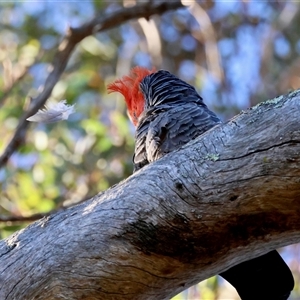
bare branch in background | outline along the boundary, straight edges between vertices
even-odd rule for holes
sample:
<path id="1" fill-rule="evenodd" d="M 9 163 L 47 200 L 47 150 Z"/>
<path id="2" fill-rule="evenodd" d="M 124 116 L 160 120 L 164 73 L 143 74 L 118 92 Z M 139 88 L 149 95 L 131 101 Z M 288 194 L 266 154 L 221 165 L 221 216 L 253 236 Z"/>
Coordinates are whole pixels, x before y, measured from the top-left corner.
<path id="1" fill-rule="evenodd" d="M 261 41 L 262 45 L 261 46 L 262 51 L 261 60 L 261 67 L 260 69 L 261 77 L 266 79 L 264 83 L 264 89 L 268 92 L 268 96 L 271 97 L 287 91 L 290 86 L 295 87 L 295 88 L 299 87 L 299 81 L 295 83 L 295 73 L 299 72 L 299 62 L 295 61 L 293 65 L 287 64 L 281 71 L 278 78 L 269 77 L 271 76 L 269 75 L 274 73 L 270 70 L 273 63 L 271 63 L 274 53 L 273 44 L 275 39 L 278 34 L 285 31 L 296 16 L 299 11 L 299 5 L 295 3 L 291 2 L 287 2 L 277 18 L 275 20 L 268 29 Z M 274 88 L 279 86 L 279 90 Z M 298 76 L 296 76 L 296 80 L 298 80 Z"/>
<path id="2" fill-rule="evenodd" d="M 192 6 L 190 6 L 189 11 L 194 17 L 198 23 L 200 27 L 200 32 L 193 32 L 193 36 L 198 40 L 204 45 L 207 64 L 208 70 L 219 82 L 223 82 L 224 74 L 220 58 L 217 42 L 216 34 L 209 16 L 207 13 L 198 3 L 194 2 Z"/>
<path id="3" fill-rule="evenodd" d="M 29 69 L 43 56 L 44 52 L 45 51 L 40 51 L 35 57 L 29 64 L 21 64 L 19 63 L 17 64 L 19 72 L 14 72 L 13 69 L 12 63 L 10 59 L 7 59 L 3 61 L 4 74 L 4 85 L 5 85 L 3 93 L 0 97 L 0 108 L 4 105 L 6 100 L 10 95 L 12 92 L 18 85 L 28 73 Z"/>
<path id="4" fill-rule="evenodd" d="M 17 223 L 30 222 L 35 221 L 52 214 L 58 211 L 59 210 L 54 210 L 48 213 L 39 213 L 33 214 L 29 216 L 21 216 L 11 215 L 7 216 L 3 215 L 0 215 L 0 222 L 3 223 Z"/>
<path id="5" fill-rule="evenodd" d="M 157 67 L 161 66 L 162 62 L 162 55 L 161 51 L 162 49 L 162 45 L 159 32 L 154 20 L 147 21 L 145 18 L 140 18 L 138 21 L 144 33 L 147 43 L 149 53 L 151 57 L 152 63 L 153 66 Z"/>
<path id="6" fill-rule="evenodd" d="M 10 83 L 6 88 L 3 93 L 0 97 L 0 108 L 4 105 L 5 101 L 10 94 L 27 74 L 29 69 L 29 67 L 27 67 L 22 70 L 21 74 L 11 82 Z"/>
<path id="7" fill-rule="evenodd" d="M 79 201 L 75 202 L 72 202 L 66 205 L 62 204 L 62 203 L 56 208 L 47 212 L 41 213 L 37 213 L 26 216 L 20 215 L 1 215 L 0 213 L 0 223 L 16 223 L 31 222 L 36 221 L 43 218 L 65 210 L 72 207 L 84 202 L 88 200 L 90 198 L 84 198 Z M 98 196 L 101 194 L 99 192 Z"/>
<path id="8" fill-rule="evenodd" d="M 147 19 L 154 14 L 162 14 L 169 10 L 177 9 L 183 6 L 181 1 L 170 1 L 155 3 L 150 2 L 132 7 L 125 7 L 111 13 L 107 13 L 103 12 L 90 21 L 77 28 L 69 28 L 69 29 L 59 46 L 52 65 L 52 70 L 47 78 L 43 89 L 40 95 L 34 98 L 29 109 L 21 116 L 19 123 L 13 136 L 0 158 L 0 168 L 2 168 L 16 149 L 22 145 L 25 139 L 26 133 L 29 123 L 26 119 L 34 114 L 45 104 L 58 80 L 64 71 L 70 57 L 76 45 L 86 37 L 95 33 L 110 29 L 132 19 L 137 19 L 143 17 Z"/>

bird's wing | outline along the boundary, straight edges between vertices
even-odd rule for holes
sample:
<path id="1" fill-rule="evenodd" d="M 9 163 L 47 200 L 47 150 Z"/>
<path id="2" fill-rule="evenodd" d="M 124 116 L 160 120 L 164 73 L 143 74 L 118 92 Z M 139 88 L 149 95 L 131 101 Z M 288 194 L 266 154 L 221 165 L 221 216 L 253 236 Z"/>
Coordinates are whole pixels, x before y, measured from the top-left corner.
<path id="1" fill-rule="evenodd" d="M 201 106 L 194 103 L 187 103 L 189 104 L 179 105 L 164 112 L 159 113 L 153 121 L 149 122 L 146 140 L 146 145 L 147 159 L 149 162 L 153 162 L 161 157 L 187 143 L 191 140 L 202 134 L 220 122 L 216 115 L 208 109 L 205 105 Z"/>

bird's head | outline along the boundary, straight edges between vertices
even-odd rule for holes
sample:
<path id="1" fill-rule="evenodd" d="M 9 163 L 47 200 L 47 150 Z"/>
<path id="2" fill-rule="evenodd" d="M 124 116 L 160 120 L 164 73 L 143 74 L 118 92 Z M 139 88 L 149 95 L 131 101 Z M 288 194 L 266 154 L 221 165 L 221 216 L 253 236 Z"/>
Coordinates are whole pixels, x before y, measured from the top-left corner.
<path id="1" fill-rule="evenodd" d="M 135 126 L 137 126 L 139 117 L 144 110 L 145 105 L 145 101 L 144 96 L 140 88 L 140 84 L 145 77 L 155 72 L 155 70 L 149 70 L 145 68 L 137 66 L 131 70 L 129 75 L 123 77 L 115 81 L 108 85 L 108 93 L 115 92 L 119 92 L 124 96 L 125 100 L 131 120 Z"/>

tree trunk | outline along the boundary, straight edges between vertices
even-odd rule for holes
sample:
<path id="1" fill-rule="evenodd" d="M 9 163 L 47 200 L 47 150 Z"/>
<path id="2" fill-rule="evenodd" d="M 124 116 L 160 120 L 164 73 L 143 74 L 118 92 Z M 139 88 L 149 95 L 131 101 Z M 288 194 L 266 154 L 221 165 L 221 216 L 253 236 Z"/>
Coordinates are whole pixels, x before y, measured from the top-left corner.
<path id="1" fill-rule="evenodd" d="M 182 148 L 145 167 L 123 182 L 84 203 L 36 222 L 0 243 L 0 299 L 167 299 L 194 284 L 241 262 L 265 253 L 272 249 L 300 241 L 300 90 L 287 95 L 268 101 L 242 113 L 227 123 L 214 128 Z"/>

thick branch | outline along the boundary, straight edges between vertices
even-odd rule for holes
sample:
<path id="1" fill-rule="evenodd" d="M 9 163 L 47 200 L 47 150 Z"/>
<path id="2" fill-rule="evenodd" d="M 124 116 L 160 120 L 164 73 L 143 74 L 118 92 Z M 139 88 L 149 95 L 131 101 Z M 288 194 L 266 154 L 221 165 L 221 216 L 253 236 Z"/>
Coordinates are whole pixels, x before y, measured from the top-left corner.
<path id="1" fill-rule="evenodd" d="M 26 119 L 36 113 L 45 103 L 51 94 L 52 91 L 65 69 L 69 59 L 76 45 L 86 37 L 97 32 L 100 32 L 118 26 L 123 23 L 130 20 L 142 17 L 148 18 L 154 14 L 162 14 L 169 10 L 171 10 L 183 7 L 182 3 L 178 0 L 175 0 L 170 2 L 164 2 L 154 3 L 150 2 L 132 7 L 120 9 L 112 13 L 106 13 L 102 12 L 96 17 L 79 28 L 70 28 L 60 44 L 56 53 L 52 67 L 52 70 L 46 80 L 43 90 L 40 95 L 33 100 L 30 109 L 23 114 L 20 120 L 16 130 L 12 138 L 0 158 L 0 168 L 2 168 L 16 149 L 21 146 L 24 141 L 27 129 L 28 129 L 29 123 Z"/>
<path id="2" fill-rule="evenodd" d="M 177 151 L 146 167 L 118 185 L 84 203 L 38 221 L 0 244 L 0 299 L 167 299 L 193 284 L 220 272 L 238 263 L 264 253 L 272 249 L 300 241 L 300 180 L 300 129 L 300 90 L 287 96 L 269 101 L 243 113 L 224 125 L 216 127 Z"/>

